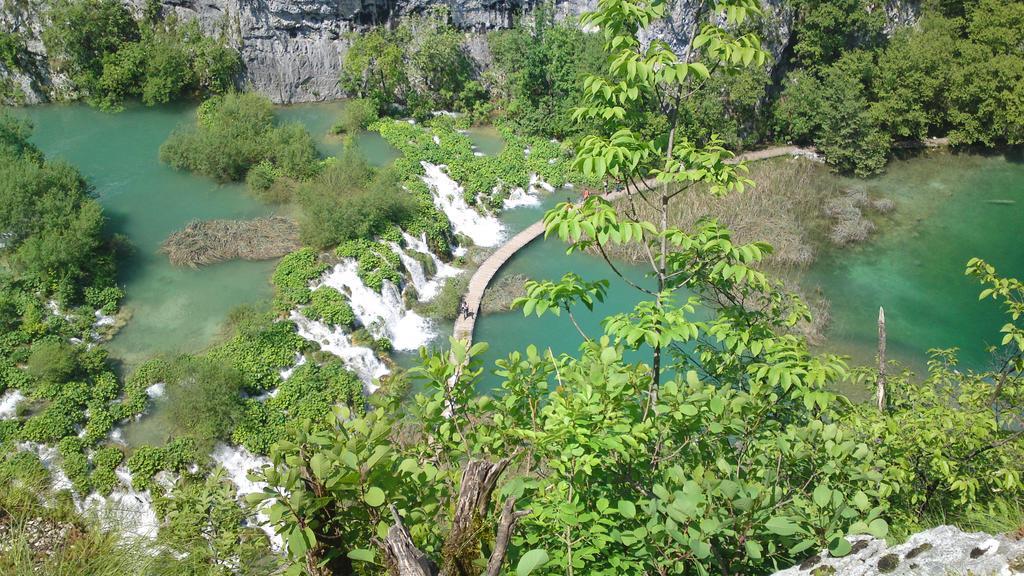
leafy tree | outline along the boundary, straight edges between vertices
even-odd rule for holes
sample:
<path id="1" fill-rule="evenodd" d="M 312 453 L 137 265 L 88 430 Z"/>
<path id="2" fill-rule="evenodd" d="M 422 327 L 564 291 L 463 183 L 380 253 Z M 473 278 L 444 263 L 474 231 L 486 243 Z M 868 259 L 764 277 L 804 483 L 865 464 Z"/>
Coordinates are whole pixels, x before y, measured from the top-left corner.
<path id="1" fill-rule="evenodd" d="M 897 137 L 922 139 L 934 132 L 941 133 L 948 128 L 948 90 L 953 68 L 949 65 L 958 58 L 956 22 L 926 15 L 915 29 L 900 30 L 879 57 L 877 69 L 873 78 L 873 89 L 877 96 L 874 115 L 883 121 L 887 131 Z"/>
<path id="2" fill-rule="evenodd" d="M 124 43 L 136 41 L 139 37 L 139 27 L 125 5 L 117 0 L 58 0 L 51 7 L 48 13 L 49 25 L 43 30 L 43 40 L 55 70 L 67 72 L 76 84 L 88 93 L 96 88 L 103 69 L 104 55 L 115 53 Z"/>
<path id="3" fill-rule="evenodd" d="M 821 69 L 816 76 L 804 74 L 794 76 L 783 93 L 774 111 L 780 136 L 801 143 L 813 143 L 825 155 L 826 161 L 841 171 L 865 176 L 880 172 L 885 166 L 891 145 L 890 135 L 882 128 L 879 114 L 871 112 L 869 87 L 874 69 L 870 53 L 857 51 L 847 54 L 834 64 Z"/>
<path id="4" fill-rule="evenodd" d="M 582 31 L 579 27 L 566 23 L 554 24 L 550 7 L 542 6 L 534 12 L 532 25 L 522 25 L 506 30 L 490 32 L 487 43 L 495 61 L 487 74 L 502 108 L 502 116 L 521 133 L 559 138 L 564 138 L 579 133 L 580 128 L 571 118 L 571 110 L 578 102 L 578 86 L 586 75 L 597 72 L 605 62 L 599 35 Z"/>
<path id="5" fill-rule="evenodd" d="M 406 106 L 417 118 L 425 119 L 430 117 L 430 112 L 440 109 L 467 111 L 483 96 L 481 86 L 473 81 L 474 72 L 472 63 L 463 45 L 463 36 L 450 25 L 448 12 L 444 7 L 433 9 L 421 17 L 406 18 L 395 30 L 377 26 L 368 32 L 351 36 L 352 42 L 345 55 L 339 83 L 347 93 L 374 101 L 379 113 L 386 114 L 396 105 Z"/>
<path id="6" fill-rule="evenodd" d="M 806 67 L 826 66 L 836 61 L 846 52 L 857 48 L 871 49 L 882 44 L 884 38 L 883 31 L 886 21 L 886 13 L 867 0 L 796 0 L 794 4 L 796 10 L 795 41 L 793 50 L 798 60 Z"/>

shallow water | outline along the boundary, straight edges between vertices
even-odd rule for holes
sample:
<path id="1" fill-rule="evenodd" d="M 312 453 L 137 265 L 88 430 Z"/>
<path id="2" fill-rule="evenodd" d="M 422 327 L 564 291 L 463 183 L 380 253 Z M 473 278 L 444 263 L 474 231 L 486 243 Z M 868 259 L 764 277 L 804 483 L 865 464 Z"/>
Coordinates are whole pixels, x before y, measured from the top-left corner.
<path id="1" fill-rule="evenodd" d="M 119 264 L 119 281 L 128 293 L 122 307 L 133 316 L 108 346 L 113 356 L 131 365 L 153 355 L 199 351 L 214 339 L 229 310 L 241 304 L 259 301 L 272 295 L 268 279 L 275 263 L 234 261 L 197 269 L 174 267 L 158 250 L 165 237 L 194 219 L 249 218 L 268 215 L 272 211 L 247 194 L 243 184 L 219 185 L 209 179 L 174 170 L 158 161 L 158 147 L 178 125 L 192 120 L 192 106 L 174 106 L 155 108 L 131 107 L 117 114 L 103 113 L 83 105 L 50 105 L 21 109 L 17 112 L 31 119 L 35 128 L 31 139 L 51 158 L 64 159 L 76 166 L 94 187 L 106 213 L 109 231 L 126 235 L 135 252 Z"/>
<path id="2" fill-rule="evenodd" d="M 878 306 L 886 307 L 889 357 L 919 371 L 924 367 L 927 348 L 960 346 L 963 366 L 984 369 L 989 361 L 985 346 L 998 343 L 999 329 L 1005 321 L 998 304 L 977 301 L 980 286 L 962 274 L 967 260 L 974 256 L 985 258 L 1005 275 L 1024 277 L 1024 165 L 1001 157 L 933 153 L 926 157 L 892 162 L 885 176 L 867 181 L 846 180 L 846 186 L 867 188 L 872 194 L 895 199 L 898 208 L 879 224 L 880 230 L 868 244 L 851 249 L 827 250 L 802 279 L 807 287 L 819 287 L 831 303 L 831 323 L 823 349 L 850 356 L 854 363 L 872 363 L 875 354 Z M 525 318 L 519 312 L 489 315 L 477 322 L 475 340 L 491 344 L 484 359 L 491 370 L 494 361 L 533 343 L 542 349 L 550 347 L 554 354 L 575 352 L 581 341 L 568 319 L 551 316 Z M 600 259 L 585 255 L 566 256 L 561 242 L 537 240 L 522 251 L 503 268 L 498 277 L 516 272 L 536 279 L 557 279 L 570 269 L 588 280 L 614 277 Z M 581 314 L 581 323 L 590 333 L 599 332 L 600 319 L 632 307 L 639 299 L 636 292 L 614 281 L 607 302 Z M 543 206 L 508 212 L 506 217 L 533 221 L 543 215 Z M 992 204 L 990 200 L 1011 200 L 1015 204 Z M 556 192 L 546 205 L 563 198 Z M 630 274 L 640 276 L 643 271 L 633 268 Z M 496 384 L 492 377 L 484 385 Z"/>
<path id="3" fill-rule="evenodd" d="M 980 284 L 963 274 L 967 261 L 974 256 L 985 259 L 1003 275 L 1024 278 L 1024 164 L 1000 156 L 955 155 L 938 151 L 925 157 L 895 162 L 882 177 L 858 184 L 875 193 L 895 199 L 896 209 L 883 225 L 884 229 L 871 243 L 849 250 L 832 250 L 822 255 L 804 280 L 805 287 L 819 286 L 831 303 L 831 322 L 826 345 L 861 362 L 872 362 L 877 344 L 877 319 L 879 305 L 885 308 L 890 355 L 918 369 L 924 364 L 928 348 L 960 347 L 961 364 L 970 368 L 987 368 L 989 361 L 987 346 L 1000 344 L 999 329 L 1007 320 L 1000 305 L 990 300 L 979 302 Z"/>

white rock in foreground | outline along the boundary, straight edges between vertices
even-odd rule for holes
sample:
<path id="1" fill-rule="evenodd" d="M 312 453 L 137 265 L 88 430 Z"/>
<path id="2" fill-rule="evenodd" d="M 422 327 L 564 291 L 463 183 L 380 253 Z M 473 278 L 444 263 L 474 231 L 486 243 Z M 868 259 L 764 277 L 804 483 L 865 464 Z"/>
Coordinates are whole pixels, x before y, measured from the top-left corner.
<path id="1" fill-rule="evenodd" d="M 880 575 L 909 576 L 944 576 L 973 574 L 977 576 L 1010 576 L 1014 574 L 1024 574 L 1024 542 L 1003 535 L 995 536 L 983 533 L 966 533 L 953 526 L 940 526 L 911 536 L 906 543 L 890 547 L 882 540 L 869 537 L 850 537 L 854 550 L 844 558 L 832 558 L 825 552 L 807 559 L 799 565 L 776 573 L 772 576 L 876 576 Z"/>

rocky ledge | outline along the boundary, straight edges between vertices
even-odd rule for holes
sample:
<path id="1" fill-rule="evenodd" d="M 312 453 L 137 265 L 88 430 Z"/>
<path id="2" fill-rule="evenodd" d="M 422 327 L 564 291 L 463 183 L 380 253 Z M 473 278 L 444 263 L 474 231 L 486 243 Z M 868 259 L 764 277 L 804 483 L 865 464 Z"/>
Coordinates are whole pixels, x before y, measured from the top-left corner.
<path id="1" fill-rule="evenodd" d="M 941 526 L 913 535 L 907 542 L 890 548 L 885 541 L 869 537 L 851 537 L 852 551 L 846 557 L 834 558 L 825 552 L 807 559 L 799 565 L 777 573 L 772 576 L 958 576 L 962 575 L 985 576 L 1009 576 L 1024 573 L 1024 543 L 1020 533 L 996 536 L 983 533 L 966 533 L 953 526 Z"/>

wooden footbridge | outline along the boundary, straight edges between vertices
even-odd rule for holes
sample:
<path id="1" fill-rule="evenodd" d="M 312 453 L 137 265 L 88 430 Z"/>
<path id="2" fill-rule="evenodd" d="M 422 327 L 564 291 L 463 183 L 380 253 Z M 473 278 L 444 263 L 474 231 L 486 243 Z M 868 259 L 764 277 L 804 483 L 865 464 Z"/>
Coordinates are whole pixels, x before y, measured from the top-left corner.
<path id="1" fill-rule="evenodd" d="M 537 222 L 515 235 L 489 256 L 473 274 L 464 297 L 459 316 L 455 321 L 453 333 L 454 338 L 471 342 L 482 299 L 487 287 L 500 268 L 520 250 L 544 233 L 545 227 L 543 220 Z M 791 146 L 782 146 L 744 153 L 734 158 L 732 162 L 755 161 L 787 155 L 815 157 L 815 150 Z M 605 194 L 606 199 L 613 200 L 633 191 L 630 187 Z M 654 180 L 648 180 L 645 185 L 655 186 Z"/>

